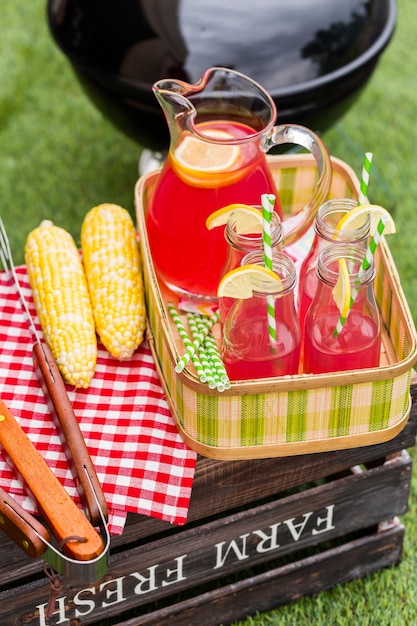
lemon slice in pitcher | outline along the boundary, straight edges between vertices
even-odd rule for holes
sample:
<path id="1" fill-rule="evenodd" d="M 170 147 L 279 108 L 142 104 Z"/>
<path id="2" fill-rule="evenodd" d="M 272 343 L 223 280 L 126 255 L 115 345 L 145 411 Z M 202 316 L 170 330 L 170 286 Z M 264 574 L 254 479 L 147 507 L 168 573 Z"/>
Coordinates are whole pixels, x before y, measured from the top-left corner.
<path id="1" fill-rule="evenodd" d="M 365 223 L 365 219 L 368 214 L 370 215 L 370 231 L 372 235 L 375 231 L 379 221 L 382 218 L 385 222 L 384 234 L 394 234 L 396 231 L 396 227 L 393 218 L 387 210 L 381 206 L 366 203 L 353 208 L 340 219 L 336 227 L 337 230 L 353 230 L 361 227 Z"/>
<path id="2" fill-rule="evenodd" d="M 262 233 L 263 225 L 263 219 L 261 211 L 249 205 L 235 203 L 226 206 L 210 214 L 206 221 L 206 227 L 210 230 L 219 226 L 225 226 L 231 214 L 235 215 L 235 228 L 237 233 L 239 234 Z"/>
<path id="3" fill-rule="evenodd" d="M 201 187 L 216 187 L 231 184 L 243 174 L 239 169 L 240 157 L 240 147 L 234 144 L 205 142 L 195 137 L 191 134 L 186 134 L 175 151 L 171 153 L 173 168 L 179 177 L 188 184 Z M 228 133 L 218 129 L 208 129 L 205 133 L 208 138 L 217 139 L 224 141 L 231 140 L 232 136 Z"/>
<path id="4" fill-rule="evenodd" d="M 278 275 L 274 272 L 263 266 L 254 264 L 248 264 L 234 269 L 223 276 L 219 284 L 217 294 L 218 297 L 229 297 L 239 299 L 246 299 L 252 297 L 254 290 L 260 290 L 265 293 L 274 293 L 282 290 L 282 282 Z"/>
<path id="5" fill-rule="evenodd" d="M 236 163 L 239 153 L 239 149 L 237 145 L 207 143 L 198 139 L 191 135 L 187 135 L 183 140 L 176 151 L 175 156 L 177 160 L 183 167 L 195 169 L 204 172 L 212 172 L 225 171 L 231 168 Z M 230 139 L 229 135 L 223 131 L 213 131 L 206 134 L 213 139 Z"/>
<path id="6" fill-rule="evenodd" d="M 339 274 L 338 279 L 332 291 L 333 298 L 340 312 L 341 317 L 345 318 L 348 315 L 351 304 L 351 290 L 350 277 L 346 261 L 345 259 L 339 259 Z"/>

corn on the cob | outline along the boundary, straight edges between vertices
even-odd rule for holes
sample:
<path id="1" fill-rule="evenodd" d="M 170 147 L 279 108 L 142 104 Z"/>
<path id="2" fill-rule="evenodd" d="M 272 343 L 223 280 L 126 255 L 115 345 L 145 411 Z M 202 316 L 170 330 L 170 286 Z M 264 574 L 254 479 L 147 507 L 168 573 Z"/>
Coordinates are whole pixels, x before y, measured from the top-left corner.
<path id="1" fill-rule="evenodd" d="M 96 331 L 102 343 L 111 355 L 119 359 L 129 359 L 143 340 L 146 319 L 141 261 L 133 222 L 127 210 L 115 204 L 101 204 L 91 209 L 84 218 L 81 231 L 81 244 L 83 259 L 96 327 Z"/>
<path id="2" fill-rule="evenodd" d="M 65 381 L 76 387 L 87 388 L 94 374 L 97 355 L 97 341 L 93 316 L 85 275 L 79 252 L 70 234 L 62 228 L 55 226 L 50 220 L 45 220 L 27 236 L 25 248 L 25 259 L 29 281 L 32 289 L 37 314 L 45 337 Z"/>

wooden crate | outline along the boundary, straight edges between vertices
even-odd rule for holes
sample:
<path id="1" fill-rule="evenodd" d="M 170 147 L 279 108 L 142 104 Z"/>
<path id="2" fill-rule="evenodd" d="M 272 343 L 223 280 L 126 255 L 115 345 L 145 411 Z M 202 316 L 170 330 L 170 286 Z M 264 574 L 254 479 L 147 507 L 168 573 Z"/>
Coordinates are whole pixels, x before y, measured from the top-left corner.
<path id="1" fill-rule="evenodd" d="M 105 577 L 93 584 L 70 588 L 65 585 L 56 600 L 54 617 L 46 620 L 45 609 L 49 596 L 49 583 L 42 571 L 43 560 L 29 560 L 5 535 L 0 534 L 0 613 L 3 625 L 53 626 L 57 624 L 138 626 L 142 625 L 215 626 L 232 622 L 294 601 L 301 597 L 397 564 L 401 559 L 404 529 L 398 518 L 407 510 L 412 464 L 406 449 L 415 445 L 417 425 L 417 385 L 412 385 L 413 404 L 410 418 L 403 431 L 390 441 L 366 447 L 285 458 L 227 461 L 199 457 L 187 525 L 180 528 L 143 516 L 130 516 L 123 535 L 112 539 L 110 566 Z"/>

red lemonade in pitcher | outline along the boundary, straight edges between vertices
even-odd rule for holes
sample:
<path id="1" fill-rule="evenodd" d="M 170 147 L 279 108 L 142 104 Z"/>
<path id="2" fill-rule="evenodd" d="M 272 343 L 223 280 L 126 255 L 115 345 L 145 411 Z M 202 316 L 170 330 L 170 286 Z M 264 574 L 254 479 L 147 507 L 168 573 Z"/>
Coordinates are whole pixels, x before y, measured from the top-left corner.
<path id="1" fill-rule="evenodd" d="M 229 204 L 238 203 L 259 205 L 262 193 L 277 193 L 267 162 L 265 153 L 254 139 L 254 132 L 251 127 L 236 121 L 212 120 L 196 126 L 204 140 L 188 131 L 183 131 L 175 147 L 171 149 L 149 203 L 146 221 L 151 252 L 157 276 L 173 291 L 183 296 L 211 299 L 216 297 L 217 288 L 226 259 L 227 249 L 223 228 L 207 229 L 206 220 L 211 213 Z M 275 211 L 281 213 L 277 197 Z"/>

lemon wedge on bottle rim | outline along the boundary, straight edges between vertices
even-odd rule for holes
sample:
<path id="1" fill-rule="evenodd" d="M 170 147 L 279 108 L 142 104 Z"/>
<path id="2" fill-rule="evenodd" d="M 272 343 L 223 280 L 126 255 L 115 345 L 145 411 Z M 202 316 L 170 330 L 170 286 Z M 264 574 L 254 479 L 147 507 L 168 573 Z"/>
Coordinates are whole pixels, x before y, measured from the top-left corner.
<path id="1" fill-rule="evenodd" d="M 233 203 L 219 209 L 210 214 L 206 221 L 206 226 L 208 230 L 221 226 L 225 226 L 227 223 L 229 218 L 233 213 L 235 220 L 235 228 L 237 233 L 239 234 L 262 233 L 263 227 L 263 221 L 262 212 L 258 209 L 246 204 Z"/>
<path id="2" fill-rule="evenodd" d="M 332 291 L 333 298 L 340 312 L 341 317 L 344 318 L 348 316 L 351 304 L 351 288 L 350 277 L 346 261 L 347 260 L 343 258 L 339 260 L 339 275 L 336 283 Z"/>
<path id="3" fill-rule="evenodd" d="M 248 264 L 234 269 L 223 276 L 218 286 L 217 297 L 229 297 L 239 299 L 246 299 L 252 297 L 254 291 L 260 291 L 264 293 L 275 293 L 282 290 L 282 282 L 279 276 L 273 271 L 261 265 L 253 264 Z"/>
<path id="4" fill-rule="evenodd" d="M 370 231 L 372 235 L 375 232 L 379 221 L 382 218 L 385 222 L 384 234 L 394 234 L 396 230 L 395 222 L 389 212 L 381 206 L 373 204 L 365 203 L 355 207 L 348 212 L 341 218 L 336 226 L 336 230 L 353 230 L 361 227 L 365 223 L 365 219 L 368 214 L 370 215 Z"/>

